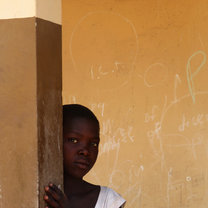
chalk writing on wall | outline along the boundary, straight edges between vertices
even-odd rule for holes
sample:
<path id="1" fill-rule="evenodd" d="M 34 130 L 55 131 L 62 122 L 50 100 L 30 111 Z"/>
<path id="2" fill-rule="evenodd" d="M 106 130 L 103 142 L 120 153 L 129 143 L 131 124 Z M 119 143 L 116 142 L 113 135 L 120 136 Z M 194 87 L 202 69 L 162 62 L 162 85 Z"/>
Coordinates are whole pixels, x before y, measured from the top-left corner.
<path id="1" fill-rule="evenodd" d="M 208 75 L 207 64 L 207 41 L 208 33 L 205 29 L 208 22 L 204 0 L 197 3 L 192 1 L 175 4 L 164 4 L 160 1 L 152 1 L 151 6 L 141 1 L 123 1 L 118 4 L 110 3 L 104 0 L 102 12 L 99 5 L 82 5 L 83 11 L 74 12 L 81 4 L 77 3 L 76 7 L 71 4 L 73 9 L 69 8 L 68 25 L 65 50 L 68 52 L 64 70 L 69 71 L 70 77 L 64 77 L 66 89 L 64 96 L 65 103 L 82 103 L 94 111 L 100 120 L 101 128 L 101 142 L 98 160 L 95 167 L 87 177 L 95 183 L 107 185 L 117 190 L 127 199 L 127 208 L 135 207 L 150 208 L 160 207 L 165 208 L 193 208 L 197 207 L 204 208 L 208 206 L 207 196 L 208 180 L 208 147 L 207 137 L 208 133 L 208 92 L 207 79 Z"/>

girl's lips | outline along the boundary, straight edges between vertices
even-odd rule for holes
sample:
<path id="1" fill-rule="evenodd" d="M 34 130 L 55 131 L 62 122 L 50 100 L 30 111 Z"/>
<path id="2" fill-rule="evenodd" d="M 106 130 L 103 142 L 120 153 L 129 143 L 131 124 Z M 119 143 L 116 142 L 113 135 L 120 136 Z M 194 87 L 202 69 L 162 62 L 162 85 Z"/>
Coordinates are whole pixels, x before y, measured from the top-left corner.
<path id="1" fill-rule="evenodd" d="M 88 169 L 89 166 L 89 162 L 85 161 L 77 161 L 75 162 L 76 166 L 77 166 L 81 169 Z"/>

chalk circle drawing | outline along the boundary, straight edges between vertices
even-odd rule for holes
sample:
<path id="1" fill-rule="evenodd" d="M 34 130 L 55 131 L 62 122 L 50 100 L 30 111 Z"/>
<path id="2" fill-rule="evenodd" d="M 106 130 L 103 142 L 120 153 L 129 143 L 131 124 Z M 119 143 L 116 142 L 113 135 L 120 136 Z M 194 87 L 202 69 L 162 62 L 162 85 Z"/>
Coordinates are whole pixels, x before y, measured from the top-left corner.
<path id="1" fill-rule="evenodd" d="M 147 87 L 154 87 L 162 84 L 167 80 L 168 76 L 168 70 L 166 66 L 164 64 L 160 63 L 153 63 L 155 64 L 151 64 L 146 70 L 144 74 L 144 82 Z"/>
<path id="2" fill-rule="evenodd" d="M 127 84 L 134 68 L 138 50 L 138 39 L 136 29 L 133 23 L 127 18 L 117 13 L 106 11 L 99 11 L 97 12 L 91 12 L 82 17 L 73 29 L 70 39 L 69 51 L 74 70 L 82 76 L 86 77 L 87 81 L 92 81 L 96 86 L 102 90 L 116 89 Z"/>
<path id="3" fill-rule="evenodd" d="M 195 103 L 195 88 L 193 79 L 199 72 L 203 67 L 205 65 L 207 57 L 205 53 L 206 52 L 204 52 L 200 50 L 196 52 L 190 56 L 188 60 L 186 69 L 187 75 L 187 79 L 189 91 L 192 98 L 193 103 Z M 196 56 L 202 56 L 202 59 L 200 64 L 196 69 L 195 71 L 192 71 L 191 63 L 198 57 Z"/>
<path id="4" fill-rule="evenodd" d="M 116 170 L 112 171 L 112 172 L 109 179 L 109 185 L 116 188 L 116 189 L 120 189 L 118 188 L 122 185 L 121 183 L 126 180 L 126 176 L 123 171 L 119 170 Z"/>

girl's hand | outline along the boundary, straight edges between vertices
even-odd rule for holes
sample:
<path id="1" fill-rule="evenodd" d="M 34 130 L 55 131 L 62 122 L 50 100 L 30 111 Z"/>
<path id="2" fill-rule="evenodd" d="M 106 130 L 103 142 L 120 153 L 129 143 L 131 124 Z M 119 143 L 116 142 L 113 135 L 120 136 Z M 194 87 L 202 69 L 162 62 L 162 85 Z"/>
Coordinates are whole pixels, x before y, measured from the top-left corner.
<path id="1" fill-rule="evenodd" d="M 46 195 L 44 195 L 44 199 L 48 206 L 48 208 L 70 208 L 69 201 L 66 195 L 55 185 L 51 183 L 50 182 L 49 186 L 46 186 L 45 189 Z"/>

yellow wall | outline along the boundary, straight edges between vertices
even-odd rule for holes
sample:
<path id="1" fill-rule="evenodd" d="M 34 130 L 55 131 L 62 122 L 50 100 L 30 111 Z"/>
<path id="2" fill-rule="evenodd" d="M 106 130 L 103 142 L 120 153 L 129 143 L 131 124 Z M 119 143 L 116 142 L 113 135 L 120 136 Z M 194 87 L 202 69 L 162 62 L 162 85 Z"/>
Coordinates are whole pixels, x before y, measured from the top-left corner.
<path id="1" fill-rule="evenodd" d="M 91 108 L 97 115 L 101 124 L 101 141 L 99 158 L 95 167 L 88 175 L 87 179 L 95 183 L 110 186 L 123 195 L 128 201 L 127 208 L 180 208 L 204 208 L 208 206 L 207 194 L 208 190 L 208 144 L 207 140 L 208 132 L 208 86 L 207 82 L 208 72 L 207 56 L 208 50 L 208 0 L 189 1 L 145 0 L 107 0 L 99 1 L 63 0 L 63 97 L 64 103 L 81 103 Z"/>

